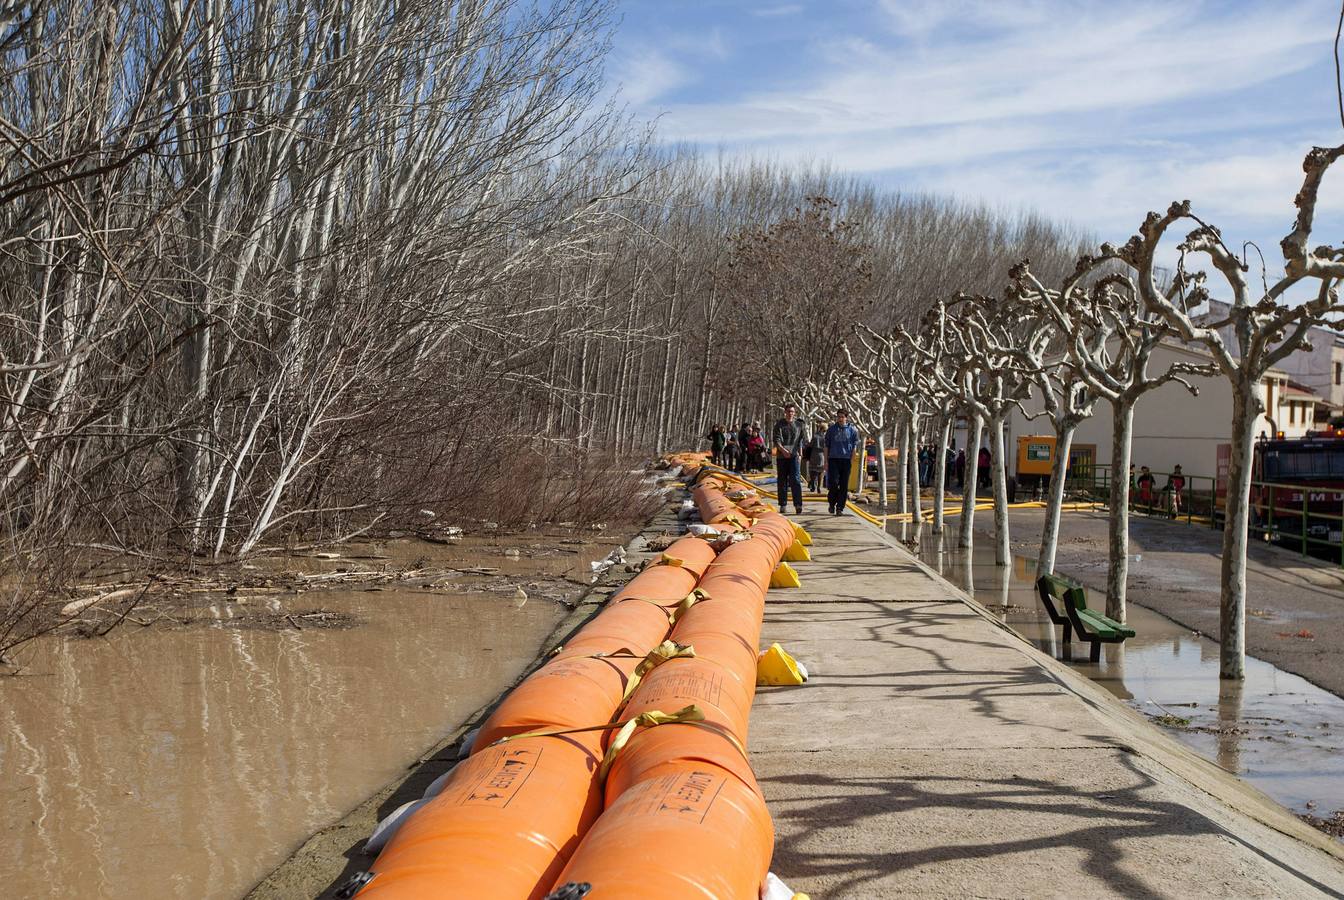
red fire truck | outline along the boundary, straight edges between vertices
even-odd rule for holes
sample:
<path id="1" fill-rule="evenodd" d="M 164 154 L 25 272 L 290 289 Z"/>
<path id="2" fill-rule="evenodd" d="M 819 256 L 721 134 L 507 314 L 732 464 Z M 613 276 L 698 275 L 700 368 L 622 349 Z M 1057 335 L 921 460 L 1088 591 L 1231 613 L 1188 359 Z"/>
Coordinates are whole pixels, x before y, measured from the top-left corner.
<path id="1" fill-rule="evenodd" d="M 1309 432 L 1302 437 L 1261 439 L 1254 444 L 1251 497 L 1251 532 L 1290 544 L 1300 544 L 1304 532 L 1310 543 L 1301 550 L 1339 550 L 1341 542 L 1341 518 L 1344 514 L 1344 430 L 1333 428 L 1318 432 Z M 1221 521 L 1225 510 L 1231 445 L 1218 445 L 1215 489 L 1217 518 Z"/>

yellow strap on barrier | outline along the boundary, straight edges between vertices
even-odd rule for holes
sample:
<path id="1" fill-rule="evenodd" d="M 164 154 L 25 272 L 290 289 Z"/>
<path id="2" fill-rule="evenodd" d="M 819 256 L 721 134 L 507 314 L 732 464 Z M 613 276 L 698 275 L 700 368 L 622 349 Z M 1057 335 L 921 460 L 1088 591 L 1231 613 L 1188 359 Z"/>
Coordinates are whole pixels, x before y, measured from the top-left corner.
<path id="1" fill-rule="evenodd" d="M 658 600 L 632 596 L 620 598 L 619 602 L 635 601 L 649 603 L 662 609 L 667 613 L 670 625 L 675 625 L 679 618 L 697 602 L 710 599 L 710 595 L 702 589 L 697 587 L 684 597 L 679 599 Z"/>
<path id="2" fill-rule="evenodd" d="M 619 725 L 619 729 L 609 745 L 599 769 L 598 777 L 604 780 L 617 755 L 625 746 L 638 728 L 642 726 L 649 727 L 666 724 L 692 723 L 704 721 L 704 713 L 697 705 L 692 704 L 670 714 L 657 710 L 651 710 L 634 717 Z"/>
<path id="3" fill-rule="evenodd" d="M 678 603 L 677 607 L 669 614 L 669 619 L 673 625 L 696 603 L 702 600 L 711 599 L 710 594 L 701 588 L 697 587 Z"/>
<path id="4" fill-rule="evenodd" d="M 679 644 L 671 640 L 666 640 L 649 652 L 635 669 L 628 680 L 618 710 L 623 706 L 645 675 L 663 663 L 675 658 L 695 658 L 695 652 L 693 646 Z"/>
<path id="5" fill-rule="evenodd" d="M 631 732 L 640 724 L 665 724 L 673 722 L 684 722 L 703 721 L 704 715 L 698 706 L 692 704 L 672 714 L 668 714 L 657 710 L 651 710 L 624 722 L 611 722 L 601 725 L 555 730 L 543 729 L 500 737 L 488 746 L 495 746 L 519 739 L 537 737 L 562 736 L 572 734 L 608 731 L 618 729 Z M 601 773 L 605 775 L 606 759 Z M 629 734 L 626 734 L 625 741 L 629 741 Z M 608 756 L 614 755 L 609 748 Z"/>
<path id="6" fill-rule="evenodd" d="M 685 560 L 663 553 L 653 565 L 664 565 L 672 567 L 681 567 L 685 565 Z"/>

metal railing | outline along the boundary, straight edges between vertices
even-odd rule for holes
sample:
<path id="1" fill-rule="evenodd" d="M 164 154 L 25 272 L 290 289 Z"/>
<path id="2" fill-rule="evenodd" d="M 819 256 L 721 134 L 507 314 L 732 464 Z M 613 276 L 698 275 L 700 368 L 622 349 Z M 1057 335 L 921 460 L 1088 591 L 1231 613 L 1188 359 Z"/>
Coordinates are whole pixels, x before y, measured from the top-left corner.
<path id="1" fill-rule="evenodd" d="M 1248 530 L 1250 534 L 1306 556 L 1332 560 L 1344 568 L 1344 489 L 1325 487 L 1313 490 L 1311 485 L 1253 481 L 1251 491 L 1251 512 Z M 1132 513 L 1181 520 L 1190 525 L 1221 529 L 1225 510 L 1216 493 L 1216 480 L 1211 476 L 1182 474 L 1186 484 L 1179 491 L 1165 488 L 1171 473 L 1153 472 L 1154 481 L 1149 491 L 1131 483 L 1130 508 Z M 1109 498 L 1111 465 L 1086 463 L 1070 468 L 1065 491 L 1074 497 L 1104 508 Z"/>

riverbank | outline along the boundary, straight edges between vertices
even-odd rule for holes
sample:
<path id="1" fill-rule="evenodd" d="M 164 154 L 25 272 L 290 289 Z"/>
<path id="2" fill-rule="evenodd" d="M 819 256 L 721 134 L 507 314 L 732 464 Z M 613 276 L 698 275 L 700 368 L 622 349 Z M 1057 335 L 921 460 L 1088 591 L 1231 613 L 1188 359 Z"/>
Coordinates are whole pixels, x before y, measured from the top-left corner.
<path id="1" fill-rule="evenodd" d="M 752 758 L 774 815 L 777 836 L 773 869 L 794 889 L 829 898 L 1039 895 L 1289 897 L 1338 895 L 1344 888 L 1344 848 L 1240 780 L 1192 753 L 1085 677 L 1035 649 L 889 538 L 855 518 L 806 515 L 802 521 L 813 533 L 812 562 L 799 564 L 802 590 L 770 594 L 763 640 L 779 640 L 807 664 L 814 678 L 804 687 L 762 689 L 752 714 Z"/>

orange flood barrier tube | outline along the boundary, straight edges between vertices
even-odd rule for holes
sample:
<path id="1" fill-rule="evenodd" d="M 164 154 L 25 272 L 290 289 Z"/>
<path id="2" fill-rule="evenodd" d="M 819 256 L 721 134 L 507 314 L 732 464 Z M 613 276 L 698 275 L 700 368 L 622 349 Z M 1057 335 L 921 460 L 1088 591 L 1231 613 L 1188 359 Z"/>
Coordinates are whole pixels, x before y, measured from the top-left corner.
<path id="1" fill-rule="evenodd" d="M 666 638 L 671 628 L 670 615 L 692 590 L 715 558 L 714 548 L 696 537 L 679 538 L 659 559 L 667 564 L 651 564 L 614 595 L 611 601 L 544 665 L 511 691 L 483 724 L 472 749 L 479 751 L 502 737 L 534 730 L 570 728 L 603 723 L 613 715 L 624 695 L 629 676 L 649 652 Z"/>
<path id="2" fill-rule="evenodd" d="M 588 883 L 593 887 L 586 900 L 689 900 L 758 900 L 773 851 L 773 829 L 769 812 L 754 780 L 745 781 L 727 769 L 705 761 L 675 760 L 653 768 L 613 799 L 586 836 L 555 884 Z M 693 730 L 693 725 L 660 726 L 682 732 Z"/>
<path id="3" fill-rule="evenodd" d="M 744 752 L 750 704 L 755 690 L 756 655 L 770 575 L 793 540 L 792 525 L 783 517 L 770 512 L 752 527 L 752 539 L 728 546 L 708 569 L 700 585 L 708 596 L 685 613 L 673 628 L 673 640 L 694 645 L 697 657 L 670 661 L 651 673 L 632 694 L 622 718 L 644 710 L 693 702 L 705 713 L 703 723 L 654 725 L 637 731 L 612 759 L 605 790 L 606 808 L 581 843 L 555 885 L 590 883 L 589 900 L 683 900 L 755 900 L 766 877 L 773 848 L 773 824 Z M 715 487 L 706 483 L 702 496 L 714 503 Z"/>
<path id="4" fill-rule="evenodd" d="M 602 810 L 602 788 L 593 775 L 601 759 L 600 736 L 596 732 L 564 736 L 523 738 L 480 751 L 458 765 L 446 789 L 402 825 L 371 867 L 374 878 L 356 895 L 362 900 L 457 897 L 538 900 L 543 897 L 584 834 Z"/>
<path id="5" fill-rule="evenodd" d="M 670 633 L 673 614 L 715 559 L 715 550 L 704 540 L 688 537 L 680 539 L 636 576 L 549 661 L 515 688 L 483 724 L 470 757 L 455 768 L 443 791 L 420 808 L 395 832 L 371 868 L 374 878 L 357 896 L 379 900 L 460 896 L 481 900 L 517 900 L 543 897 L 602 807 L 602 783 L 598 777 L 605 732 L 591 730 L 573 734 L 528 736 L 527 732 L 601 727 L 612 719 L 624 698 L 631 673 Z M 500 744 L 498 739 L 522 735 Z"/>

